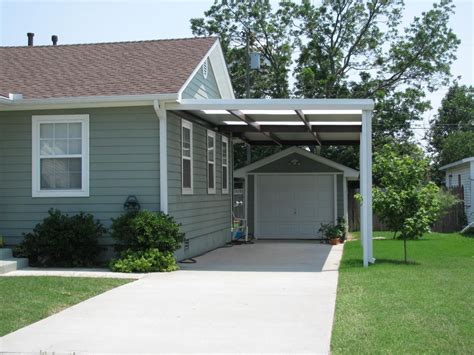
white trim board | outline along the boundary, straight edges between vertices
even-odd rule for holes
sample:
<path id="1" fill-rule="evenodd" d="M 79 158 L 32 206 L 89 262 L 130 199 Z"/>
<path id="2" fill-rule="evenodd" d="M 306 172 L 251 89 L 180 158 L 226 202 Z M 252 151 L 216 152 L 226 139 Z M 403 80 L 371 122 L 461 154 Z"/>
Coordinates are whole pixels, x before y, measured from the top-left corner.
<path id="1" fill-rule="evenodd" d="M 307 151 L 302 149 L 298 147 L 292 147 L 277 153 L 253 163 L 242 168 L 235 170 L 234 177 L 241 178 L 245 176 L 245 174 L 250 173 L 254 170 L 269 164 L 282 158 L 294 153 L 299 154 L 316 162 L 321 163 L 338 170 L 346 176 L 344 177 L 356 179 L 360 176 L 358 171 L 320 156 Z"/>
<path id="2" fill-rule="evenodd" d="M 455 167 L 459 165 L 466 164 L 472 162 L 474 162 L 474 157 L 468 157 L 470 158 L 465 158 L 461 160 L 445 165 L 439 168 L 441 170 L 447 170 L 447 169 Z"/>

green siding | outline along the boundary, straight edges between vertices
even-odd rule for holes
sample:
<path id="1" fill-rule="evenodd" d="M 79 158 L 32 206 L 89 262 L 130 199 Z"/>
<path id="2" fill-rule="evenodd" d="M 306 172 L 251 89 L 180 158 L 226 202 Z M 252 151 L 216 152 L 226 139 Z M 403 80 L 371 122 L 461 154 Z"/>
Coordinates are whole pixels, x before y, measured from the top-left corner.
<path id="1" fill-rule="evenodd" d="M 143 209 L 158 211 L 159 207 L 159 124 L 152 107 L 136 107 L 132 108 L 111 108 L 41 111 L 0 112 L 0 234 L 5 236 L 7 243 L 16 244 L 22 239 L 22 233 L 30 232 L 34 226 L 44 218 L 51 207 L 72 214 L 82 211 L 93 214 L 108 227 L 112 218 L 120 215 L 123 211 L 123 205 L 128 195 L 136 195 Z M 32 115 L 52 115 L 55 114 L 90 114 L 90 197 L 58 198 L 31 198 L 32 163 L 31 128 Z M 101 243 L 110 244 L 110 239 L 106 237 Z"/>
<path id="2" fill-rule="evenodd" d="M 337 217 L 340 218 L 344 217 L 344 208 L 343 183 L 343 175 L 337 175 L 337 200 L 336 198 L 337 204 Z"/>
<path id="3" fill-rule="evenodd" d="M 300 154 L 296 153 L 292 153 L 275 161 L 249 172 L 250 173 L 308 173 L 315 172 L 319 173 L 324 172 L 341 172 L 334 168 L 308 158 Z M 291 160 L 298 160 L 298 165 L 291 164 Z"/>
<path id="4" fill-rule="evenodd" d="M 212 66 L 208 59 L 208 74 L 207 78 L 204 78 L 202 67 L 198 70 L 183 92 L 182 97 L 186 99 L 212 99 L 221 98 L 221 97 Z"/>
<path id="5" fill-rule="evenodd" d="M 189 247 L 186 251 L 182 248 L 176 254 L 179 259 L 195 256 L 204 252 L 221 246 L 230 240 L 231 212 L 231 193 L 222 195 L 222 177 L 221 136 L 216 133 L 216 194 L 207 194 L 207 176 L 206 163 L 207 145 L 206 141 L 207 129 L 193 122 L 193 175 L 194 191 L 193 195 L 183 195 L 181 189 L 181 119 L 172 113 L 168 113 L 168 188 L 169 212 L 182 226 L 182 230 L 189 240 Z M 229 166 L 233 166 L 230 161 Z"/>

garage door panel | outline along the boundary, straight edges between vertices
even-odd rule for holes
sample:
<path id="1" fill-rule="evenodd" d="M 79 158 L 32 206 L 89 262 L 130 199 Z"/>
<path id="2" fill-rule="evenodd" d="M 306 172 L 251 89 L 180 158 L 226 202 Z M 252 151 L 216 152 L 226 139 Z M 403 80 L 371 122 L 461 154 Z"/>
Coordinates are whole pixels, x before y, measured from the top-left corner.
<path id="1" fill-rule="evenodd" d="M 258 238 L 315 238 L 321 223 L 328 223 L 334 221 L 334 175 L 262 175 L 257 177 L 257 189 L 256 193 L 257 209 L 256 230 Z"/>

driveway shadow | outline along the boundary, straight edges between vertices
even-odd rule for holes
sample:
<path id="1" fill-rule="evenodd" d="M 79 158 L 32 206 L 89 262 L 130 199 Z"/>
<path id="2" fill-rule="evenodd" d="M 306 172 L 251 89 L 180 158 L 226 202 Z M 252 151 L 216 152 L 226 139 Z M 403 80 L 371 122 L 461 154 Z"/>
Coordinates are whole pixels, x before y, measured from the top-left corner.
<path id="1" fill-rule="evenodd" d="M 272 240 L 259 240 L 252 244 L 235 245 L 231 247 L 223 247 L 194 258 L 197 262 L 193 264 L 183 263 L 179 263 L 181 270 L 210 271 L 273 272 L 321 272 L 331 250 L 331 246 L 326 244 L 322 244 L 318 241 Z"/>

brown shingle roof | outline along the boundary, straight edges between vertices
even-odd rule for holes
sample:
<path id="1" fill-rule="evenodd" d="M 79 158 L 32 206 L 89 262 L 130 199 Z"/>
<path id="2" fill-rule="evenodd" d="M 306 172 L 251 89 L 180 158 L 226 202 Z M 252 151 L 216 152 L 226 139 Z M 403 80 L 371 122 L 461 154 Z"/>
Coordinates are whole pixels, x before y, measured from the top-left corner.
<path id="1" fill-rule="evenodd" d="M 213 37 L 199 38 L 89 44 L 25 47 L 0 47 L 0 95 L 8 97 L 9 93 L 23 94 L 26 99 L 37 98 L 128 95 L 177 93 L 218 38 Z"/>

